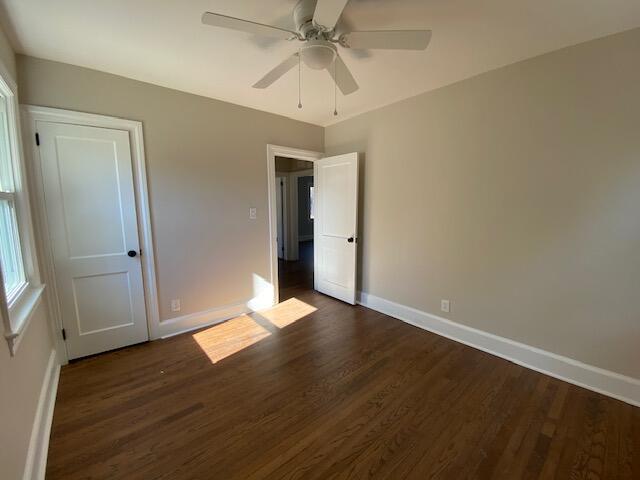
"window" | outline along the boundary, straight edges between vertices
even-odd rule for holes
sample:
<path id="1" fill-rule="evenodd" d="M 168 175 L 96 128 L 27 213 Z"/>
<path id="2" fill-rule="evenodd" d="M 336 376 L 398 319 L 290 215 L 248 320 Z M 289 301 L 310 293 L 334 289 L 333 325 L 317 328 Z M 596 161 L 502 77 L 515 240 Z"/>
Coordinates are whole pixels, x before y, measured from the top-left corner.
<path id="1" fill-rule="evenodd" d="M 24 167 L 21 153 L 16 86 L 4 66 L 0 61 L 0 282 L 0 315 L 4 328 L 4 335 L 8 343 L 11 355 L 15 354 L 34 310 L 39 304 L 44 288 L 39 279 L 32 232 L 28 193 L 23 175 Z"/>
<path id="2" fill-rule="evenodd" d="M 10 145 L 7 100 L 4 96 L 0 96 L 0 265 L 2 270 L 5 296 L 9 306 L 24 289 L 26 285 L 26 277 L 24 269 L 18 224 L 16 212 L 16 199 L 14 167 L 14 162 L 12 158 Z"/>
<path id="3" fill-rule="evenodd" d="M 309 217 L 312 221 L 314 218 L 314 187 L 310 185 L 309 190 Z"/>

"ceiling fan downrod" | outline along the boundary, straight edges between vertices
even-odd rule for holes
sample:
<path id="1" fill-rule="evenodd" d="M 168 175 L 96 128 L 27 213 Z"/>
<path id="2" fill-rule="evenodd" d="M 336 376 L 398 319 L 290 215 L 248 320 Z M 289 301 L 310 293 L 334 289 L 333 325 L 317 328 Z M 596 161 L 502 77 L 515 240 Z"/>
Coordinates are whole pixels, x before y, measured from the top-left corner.
<path id="1" fill-rule="evenodd" d="M 302 80 L 301 59 L 300 50 L 298 53 L 298 74 L 299 72 L 298 79 L 298 109 L 302 109 L 303 106 L 301 100 L 301 84 Z"/>

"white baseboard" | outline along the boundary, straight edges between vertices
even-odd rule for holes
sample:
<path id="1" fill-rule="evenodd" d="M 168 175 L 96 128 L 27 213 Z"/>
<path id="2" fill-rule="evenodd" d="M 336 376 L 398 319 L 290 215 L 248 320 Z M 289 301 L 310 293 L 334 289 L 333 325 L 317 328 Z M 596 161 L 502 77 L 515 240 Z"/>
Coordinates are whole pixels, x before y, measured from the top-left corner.
<path id="1" fill-rule="evenodd" d="M 37 408 L 32 429 L 23 478 L 23 480 L 43 480 L 45 476 L 46 465 L 51 427 L 57 391 L 60 369 L 55 350 L 52 350 L 48 361 L 47 368 L 41 389 Z"/>
<path id="2" fill-rule="evenodd" d="M 358 304 L 396 318 L 412 325 L 508 360 L 525 367 L 611 397 L 636 406 L 640 406 L 640 380 L 583 363 L 579 361 L 476 329 L 400 304 L 360 291 Z"/>

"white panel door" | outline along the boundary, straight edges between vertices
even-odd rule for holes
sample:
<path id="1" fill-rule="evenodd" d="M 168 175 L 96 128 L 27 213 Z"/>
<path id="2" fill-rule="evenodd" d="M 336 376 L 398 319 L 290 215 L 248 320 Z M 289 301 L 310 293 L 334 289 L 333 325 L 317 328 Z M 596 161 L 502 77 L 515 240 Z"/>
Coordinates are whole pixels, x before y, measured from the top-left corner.
<path id="1" fill-rule="evenodd" d="M 121 130 L 38 121 L 37 128 L 40 140 L 40 154 L 48 225 L 54 261 L 56 283 L 66 337 L 69 359 L 77 358 L 148 340 L 148 335 L 142 277 L 129 133 Z"/>
<path id="2" fill-rule="evenodd" d="M 321 159 L 314 163 L 315 186 L 314 191 L 315 212 L 314 225 L 314 281 L 316 290 L 355 305 L 356 295 L 357 226 L 358 188 L 358 153 L 350 153 Z"/>

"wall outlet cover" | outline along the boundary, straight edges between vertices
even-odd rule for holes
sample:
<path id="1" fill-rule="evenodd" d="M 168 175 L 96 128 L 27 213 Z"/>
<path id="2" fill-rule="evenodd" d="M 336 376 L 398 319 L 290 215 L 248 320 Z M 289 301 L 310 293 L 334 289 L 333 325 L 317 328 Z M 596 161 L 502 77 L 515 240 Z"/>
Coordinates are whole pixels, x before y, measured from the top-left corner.
<path id="1" fill-rule="evenodd" d="M 448 300 L 443 299 L 442 301 L 441 299 L 441 311 L 446 312 L 450 312 L 450 301 Z"/>
<path id="2" fill-rule="evenodd" d="M 171 302 L 171 311 L 176 312 L 180 311 L 181 309 L 181 303 L 180 299 L 173 299 Z"/>

